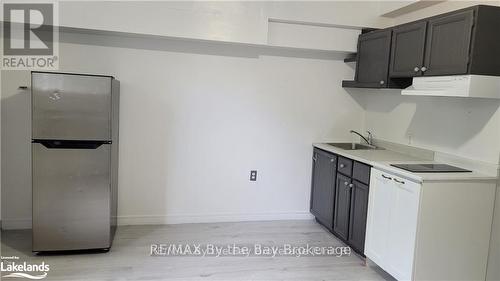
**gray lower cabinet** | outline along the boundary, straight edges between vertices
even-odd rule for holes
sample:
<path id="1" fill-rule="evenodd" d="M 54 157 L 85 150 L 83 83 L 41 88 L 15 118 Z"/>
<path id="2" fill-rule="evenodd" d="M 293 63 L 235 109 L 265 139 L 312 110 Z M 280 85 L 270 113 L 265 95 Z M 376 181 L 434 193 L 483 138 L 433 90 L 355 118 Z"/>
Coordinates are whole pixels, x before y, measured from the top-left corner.
<path id="1" fill-rule="evenodd" d="M 349 228 L 349 217 L 351 201 L 351 192 L 352 184 L 350 178 L 339 173 L 337 176 L 337 183 L 335 203 L 334 224 L 333 231 L 344 240 L 348 240 Z"/>
<path id="2" fill-rule="evenodd" d="M 351 193 L 351 206 L 350 210 L 349 231 L 348 241 L 352 247 L 362 252 L 364 251 L 365 238 L 366 228 L 367 212 L 368 200 L 368 193 L 369 189 L 368 185 L 362 183 L 355 180 L 352 182 L 353 186 Z"/>
<path id="3" fill-rule="evenodd" d="M 333 225 L 333 213 L 335 189 L 337 156 L 315 148 L 313 158 L 313 169 L 310 208 L 311 213 L 315 216 L 318 221 L 326 227 L 331 230 Z"/>
<path id="4" fill-rule="evenodd" d="M 316 217 L 317 221 L 329 229 L 335 235 L 350 246 L 354 250 L 364 256 L 364 248 L 368 200 L 370 173 L 371 166 L 338 155 L 315 148 L 314 151 L 310 209 L 312 214 Z"/>

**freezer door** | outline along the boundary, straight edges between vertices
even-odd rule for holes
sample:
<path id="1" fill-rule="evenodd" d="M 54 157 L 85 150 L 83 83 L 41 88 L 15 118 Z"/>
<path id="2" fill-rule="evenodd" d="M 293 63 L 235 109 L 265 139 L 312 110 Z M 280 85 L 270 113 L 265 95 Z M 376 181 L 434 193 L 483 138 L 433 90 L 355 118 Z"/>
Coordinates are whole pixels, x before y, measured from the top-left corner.
<path id="1" fill-rule="evenodd" d="M 49 251 L 110 248 L 110 154 L 111 144 L 96 144 L 84 145 L 80 144 L 78 149 L 71 148 L 67 145 L 61 145 L 46 143 L 32 143 L 33 202 L 33 252 Z"/>
<path id="2" fill-rule="evenodd" d="M 111 77 L 50 73 L 32 72 L 32 139 L 92 140 L 111 140 Z"/>

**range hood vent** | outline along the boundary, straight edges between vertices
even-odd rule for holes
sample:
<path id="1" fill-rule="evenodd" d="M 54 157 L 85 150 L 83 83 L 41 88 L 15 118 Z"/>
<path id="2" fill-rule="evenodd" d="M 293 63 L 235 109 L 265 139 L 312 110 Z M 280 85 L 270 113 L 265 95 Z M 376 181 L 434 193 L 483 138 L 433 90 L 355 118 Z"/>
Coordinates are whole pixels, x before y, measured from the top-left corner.
<path id="1" fill-rule="evenodd" d="M 403 95 L 434 96 L 467 97 L 490 98 L 500 99 L 500 77 L 496 76 L 474 75 L 456 75 L 452 76 L 417 77 L 413 78 L 413 84 L 400 92 Z"/>

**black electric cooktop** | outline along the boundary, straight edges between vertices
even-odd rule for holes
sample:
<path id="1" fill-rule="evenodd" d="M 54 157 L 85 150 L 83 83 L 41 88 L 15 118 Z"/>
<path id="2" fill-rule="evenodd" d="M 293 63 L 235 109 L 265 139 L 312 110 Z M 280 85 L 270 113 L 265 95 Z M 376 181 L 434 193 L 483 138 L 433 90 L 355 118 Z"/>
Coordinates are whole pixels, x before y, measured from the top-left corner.
<path id="1" fill-rule="evenodd" d="M 420 173 L 436 173 L 467 172 L 472 172 L 472 171 L 453 166 L 445 164 L 391 164 L 391 166 L 392 166 L 406 170 L 411 172 Z"/>

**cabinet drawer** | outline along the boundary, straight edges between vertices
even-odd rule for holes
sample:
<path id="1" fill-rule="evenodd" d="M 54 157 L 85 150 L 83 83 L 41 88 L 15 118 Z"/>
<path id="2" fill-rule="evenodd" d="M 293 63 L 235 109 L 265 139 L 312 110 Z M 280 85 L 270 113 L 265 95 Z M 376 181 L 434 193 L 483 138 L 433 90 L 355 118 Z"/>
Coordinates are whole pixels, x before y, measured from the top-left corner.
<path id="1" fill-rule="evenodd" d="M 315 159 L 318 154 L 320 154 L 323 156 L 327 157 L 331 159 L 330 161 L 334 166 L 335 169 L 337 162 L 337 155 L 323 150 L 318 148 L 314 148 L 313 153 L 314 153 L 313 157 L 313 161 Z"/>
<path id="2" fill-rule="evenodd" d="M 355 161 L 353 165 L 353 178 L 361 182 L 368 185 L 370 181 L 370 171 L 371 167 L 368 165 Z"/>
<path id="3" fill-rule="evenodd" d="M 338 158 L 338 162 L 337 171 L 345 175 L 350 177 L 352 176 L 352 172 L 353 160 L 339 156 Z"/>

